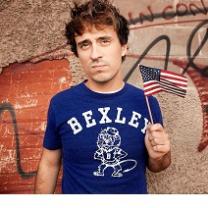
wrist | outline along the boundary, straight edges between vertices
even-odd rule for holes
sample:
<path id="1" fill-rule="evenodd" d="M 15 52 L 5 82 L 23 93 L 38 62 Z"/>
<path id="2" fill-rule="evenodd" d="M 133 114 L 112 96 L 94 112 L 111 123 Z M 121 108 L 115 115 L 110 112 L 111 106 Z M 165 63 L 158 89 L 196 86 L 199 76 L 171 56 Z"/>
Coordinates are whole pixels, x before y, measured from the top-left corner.
<path id="1" fill-rule="evenodd" d="M 169 157 L 171 153 L 169 150 L 168 152 L 167 152 L 161 156 L 155 157 L 153 157 L 149 156 L 150 159 L 156 161 L 160 161 L 167 157 Z"/>

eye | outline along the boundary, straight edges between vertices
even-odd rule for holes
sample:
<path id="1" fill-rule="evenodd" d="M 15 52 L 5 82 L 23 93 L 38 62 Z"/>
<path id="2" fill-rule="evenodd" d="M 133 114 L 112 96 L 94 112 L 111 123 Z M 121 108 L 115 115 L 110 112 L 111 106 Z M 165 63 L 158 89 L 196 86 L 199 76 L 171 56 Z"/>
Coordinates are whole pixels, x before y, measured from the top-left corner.
<path id="1" fill-rule="evenodd" d="M 78 45 L 80 49 L 85 50 L 89 48 L 90 44 L 90 42 L 89 41 L 85 41 L 78 44 Z"/>
<path id="2" fill-rule="evenodd" d="M 87 49 L 89 47 L 89 43 L 84 43 L 79 47 L 82 49 Z"/>
<path id="3" fill-rule="evenodd" d="M 110 44 L 111 42 L 112 41 L 108 38 L 102 38 L 100 39 L 100 43 L 102 46 L 106 46 Z"/>

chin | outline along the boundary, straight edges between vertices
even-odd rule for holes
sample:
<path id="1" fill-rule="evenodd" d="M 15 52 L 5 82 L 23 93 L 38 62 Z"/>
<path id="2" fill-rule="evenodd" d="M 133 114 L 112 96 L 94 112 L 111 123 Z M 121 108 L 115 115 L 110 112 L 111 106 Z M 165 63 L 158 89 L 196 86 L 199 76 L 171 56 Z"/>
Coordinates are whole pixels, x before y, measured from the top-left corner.
<path id="1" fill-rule="evenodd" d="M 98 78 L 92 79 L 96 82 L 102 84 L 106 83 L 112 80 L 112 78 L 110 78 L 104 77 L 106 78 L 102 77 L 104 78 Z"/>

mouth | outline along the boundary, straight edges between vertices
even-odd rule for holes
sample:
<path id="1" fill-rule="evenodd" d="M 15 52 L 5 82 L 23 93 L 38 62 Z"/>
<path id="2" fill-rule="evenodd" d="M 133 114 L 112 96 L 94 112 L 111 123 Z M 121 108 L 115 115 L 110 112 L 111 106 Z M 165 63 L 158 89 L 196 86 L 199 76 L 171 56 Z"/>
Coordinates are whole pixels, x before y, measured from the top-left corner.
<path id="1" fill-rule="evenodd" d="M 107 71 L 107 70 L 106 66 L 108 65 L 103 65 L 105 64 L 101 65 L 92 65 L 91 68 L 92 72 L 97 73 L 103 73 Z"/>
<path id="2" fill-rule="evenodd" d="M 102 68 L 106 66 L 107 65 L 93 65 L 90 67 L 95 68 Z"/>

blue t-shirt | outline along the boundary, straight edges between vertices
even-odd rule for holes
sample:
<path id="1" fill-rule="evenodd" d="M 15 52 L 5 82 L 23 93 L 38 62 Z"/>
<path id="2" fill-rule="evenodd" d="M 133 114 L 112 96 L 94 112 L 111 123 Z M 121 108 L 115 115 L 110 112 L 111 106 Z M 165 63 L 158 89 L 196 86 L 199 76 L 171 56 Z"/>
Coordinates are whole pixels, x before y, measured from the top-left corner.
<path id="1" fill-rule="evenodd" d="M 90 193 L 99 194 L 142 194 L 147 193 L 146 178 L 145 174 L 148 156 L 144 141 L 146 127 L 149 121 L 149 116 L 143 90 L 137 88 L 127 83 L 120 91 L 112 93 L 106 94 L 94 92 L 87 88 L 83 81 L 83 83 L 59 93 L 52 98 L 49 106 L 47 126 L 44 139 L 44 147 L 51 150 L 62 149 L 63 170 L 62 187 L 62 192 L 67 194 L 86 194 Z M 150 96 L 149 100 L 154 122 L 155 123 L 162 123 L 162 118 L 160 108 L 156 98 Z"/>

